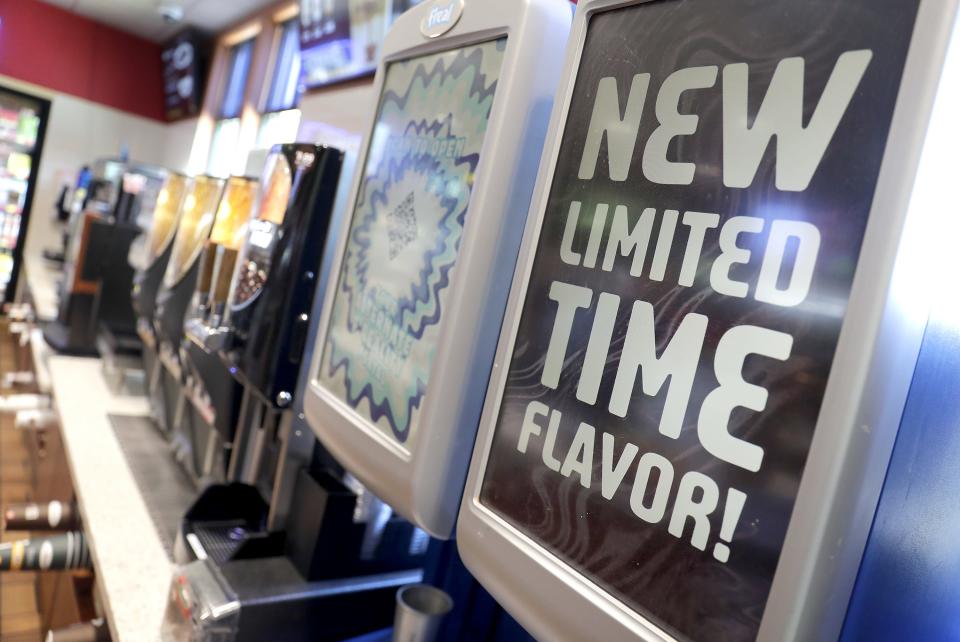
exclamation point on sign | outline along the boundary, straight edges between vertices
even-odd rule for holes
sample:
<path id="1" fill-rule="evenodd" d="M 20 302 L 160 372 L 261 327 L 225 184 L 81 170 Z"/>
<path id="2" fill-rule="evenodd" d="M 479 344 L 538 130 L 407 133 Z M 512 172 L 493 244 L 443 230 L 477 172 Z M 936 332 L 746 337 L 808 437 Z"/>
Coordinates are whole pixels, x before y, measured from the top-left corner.
<path id="1" fill-rule="evenodd" d="M 713 555 L 719 561 L 723 563 L 728 562 L 730 551 L 728 544 L 732 539 L 746 500 L 746 494 L 736 489 L 732 488 L 728 490 L 722 524 L 719 534 L 720 539 L 724 542 L 717 542 L 714 547 Z"/>

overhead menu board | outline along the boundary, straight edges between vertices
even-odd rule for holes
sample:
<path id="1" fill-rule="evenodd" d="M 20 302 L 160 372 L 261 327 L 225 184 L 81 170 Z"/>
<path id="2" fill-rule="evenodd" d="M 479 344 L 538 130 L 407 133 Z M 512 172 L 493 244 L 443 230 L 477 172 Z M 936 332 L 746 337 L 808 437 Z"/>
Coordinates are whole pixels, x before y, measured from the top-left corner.
<path id="1" fill-rule="evenodd" d="M 300 0 L 300 39 L 305 85 L 309 87 L 318 87 L 374 73 L 376 68 L 385 34 L 398 15 L 424 0 Z"/>
<path id="2" fill-rule="evenodd" d="M 165 44 L 162 53 L 164 91 L 165 95 L 165 112 L 168 122 L 197 115 L 200 111 L 205 77 L 206 53 L 206 44 L 203 38 L 197 31 L 185 30 Z"/>
<path id="3" fill-rule="evenodd" d="M 479 534 L 484 523 L 539 561 L 545 552 L 555 573 L 579 577 L 610 613 L 623 608 L 646 630 L 683 640 L 753 640 L 759 633 L 815 432 L 852 429 L 820 417 L 876 192 L 919 1 L 666 0 L 640 3 L 580 2 L 581 46 L 562 119 L 552 123 L 558 142 L 541 177 L 545 189 L 502 334 L 499 375 L 493 377 L 461 523 L 471 569 L 501 588 L 509 606 L 530 598 L 532 587 L 502 588 L 519 579 L 480 568 L 500 539 Z M 532 628 L 538 636 L 557 629 L 541 621 Z M 581 611 L 558 599 L 555 610 Z M 613 633 L 597 631 L 595 639 L 621 639 Z M 880 234 L 900 234 L 894 224 Z"/>

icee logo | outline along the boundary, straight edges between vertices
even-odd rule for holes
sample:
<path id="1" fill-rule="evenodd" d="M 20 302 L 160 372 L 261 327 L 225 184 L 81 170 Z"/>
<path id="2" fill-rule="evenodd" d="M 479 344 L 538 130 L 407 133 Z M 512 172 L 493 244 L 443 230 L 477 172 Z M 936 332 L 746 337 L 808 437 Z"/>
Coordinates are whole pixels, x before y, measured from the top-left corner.
<path id="1" fill-rule="evenodd" d="M 449 31 L 458 21 L 462 14 L 464 6 L 464 0 L 435 0 L 430 6 L 429 10 L 421 22 L 421 33 L 428 38 L 435 38 Z"/>

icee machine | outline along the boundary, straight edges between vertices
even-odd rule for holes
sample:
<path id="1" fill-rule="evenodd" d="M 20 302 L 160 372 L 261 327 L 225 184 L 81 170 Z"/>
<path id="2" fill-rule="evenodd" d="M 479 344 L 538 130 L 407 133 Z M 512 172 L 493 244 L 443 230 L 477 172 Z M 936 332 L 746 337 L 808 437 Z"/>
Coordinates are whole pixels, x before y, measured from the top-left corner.
<path id="1" fill-rule="evenodd" d="M 184 639 L 201 631 L 231 631 L 231 639 L 340 640 L 387 626 L 392 619 L 396 588 L 421 579 L 422 550 L 415 550 L 414 527 L 400 520 L 382 519 L 379 509 L 341 482 L 342 470 L 320 447 L 300 413 L 302 390 L 307 377 L 311 342 L 305 343 L 316 327 L 308 321 L 319 306 L 330 268 L 332 237 L 340 227 L 350 182 L 340 180 L 341 163 L 348 174 L 354 157 L 330 146 L 299 143 L 276 146 L 266 164 L 261 202 L 251 215 L 238 256 L 225 318 L 187 332 L 188 363 L 202 347 L 224 361 L 223 371 L 199 368 L 195 374 L 205 377 L 208 391 L 213 380 L 237 376 L 244 407 L 232 434 L 231 464 L 226 473 L 226 483 L 207 486 L 184 516 L 175 553 L 181 563 L 172 582 L 165 631 Z"/>
<path id="2" fill-rule="evenodd" d="M 451 536 L 516 255 L 530 198 L 571 17 L 570 5 L 562 0 L 492 0 L 481 2 L 426 2 L 403 14 L 388 33 L 375 83 L 379 103 L 367 134 L 321 317 L 305 406 L 308 421 L 324 445 L 350 473 L 402 515 L 437 538 Z"/>

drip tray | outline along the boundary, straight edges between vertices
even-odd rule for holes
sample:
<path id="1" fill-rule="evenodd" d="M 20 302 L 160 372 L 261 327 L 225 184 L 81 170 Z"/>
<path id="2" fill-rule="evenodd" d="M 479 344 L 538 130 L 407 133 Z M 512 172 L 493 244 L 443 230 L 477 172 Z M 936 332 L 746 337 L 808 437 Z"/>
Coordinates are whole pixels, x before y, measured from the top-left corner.
<path id="1" fill-rule="evenodd" d="M 242 520 L 227 520 L 218 522 L 205 522 L 193 524 L 193 532 L 197 537 L 207 555 L 219 564 L 223 564 L 232 558 L 232 557 L 250 535 L 246 523 Z"/>
<path id="2" fill-rule="evenodd" d="M 168 558 L 172 561 L 174 543 L 183 517 L 196 497 L 196 489 L 183 470 L 173 459 L 169 447 L 149 417 L 107 414 L 109 420 Z"/>

